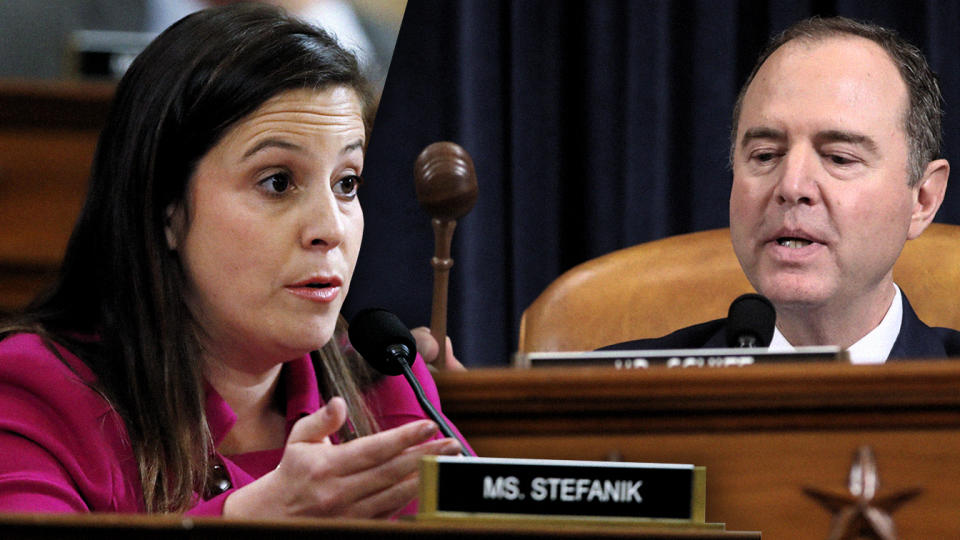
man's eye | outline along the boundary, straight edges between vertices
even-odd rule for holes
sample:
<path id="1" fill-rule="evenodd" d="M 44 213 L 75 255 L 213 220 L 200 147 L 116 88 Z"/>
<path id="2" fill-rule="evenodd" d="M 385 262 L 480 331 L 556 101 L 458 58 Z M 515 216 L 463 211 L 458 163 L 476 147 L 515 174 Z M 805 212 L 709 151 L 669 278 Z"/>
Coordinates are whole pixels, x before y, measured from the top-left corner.
<path id="1" fill-rule="evenodd" d="M 340 178 L 334 185 L 334 192 L 338 195 L 349 198 L 353 198 L 357 193 L 360 186 L 363 182 L 363 179 L 359 176 L 355 175 L 351 175 Z"/>
<path id="2" fill-rule="evenodd" d="M 288 191 L 291 187 L 291 180 L 289 174 L 285 173 L 276 173 L 260 181 L 259 185 L 272 194 L 280 194 Z"/>
<path id="3" fill-rule="evenodd" d="M 854 161 L 843 156 L 837 155 L 831 155 L 827 157 L 835 164 L 840 165 L 845 165 L 849 164 Z"/>
<path id="4" fill-rule="evenodd" d="M 754 159 L 762 163 L 768 162 L 772 160 L 776 157 L 774 153 L 770 152 L 765 152 L 754 155 Z"/>

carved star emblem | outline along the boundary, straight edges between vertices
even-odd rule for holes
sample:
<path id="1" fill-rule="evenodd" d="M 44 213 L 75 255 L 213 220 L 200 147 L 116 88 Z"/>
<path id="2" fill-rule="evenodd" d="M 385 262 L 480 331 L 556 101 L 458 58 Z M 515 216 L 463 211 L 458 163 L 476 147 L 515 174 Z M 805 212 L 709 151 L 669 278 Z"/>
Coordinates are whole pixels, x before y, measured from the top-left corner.
<path id="1" fill-rule="evenodd" d="M 835 490 L 826 490 L 810 487 L 803 487 L 804 493 L 813 498 L 834 515 L 828 540 L 851 540 L 859 538 L 866 538 L 878 540 L 897 540 L 896 529 L 891 514 L 903 504 L 921 493 L 923 489 L 917 488 L 903 490 L 877 497 L 879 486 L 879 476 L 873 450 L 868 446 L 861 446 L 855 453 L 849 474 L 848 493 Z"/>

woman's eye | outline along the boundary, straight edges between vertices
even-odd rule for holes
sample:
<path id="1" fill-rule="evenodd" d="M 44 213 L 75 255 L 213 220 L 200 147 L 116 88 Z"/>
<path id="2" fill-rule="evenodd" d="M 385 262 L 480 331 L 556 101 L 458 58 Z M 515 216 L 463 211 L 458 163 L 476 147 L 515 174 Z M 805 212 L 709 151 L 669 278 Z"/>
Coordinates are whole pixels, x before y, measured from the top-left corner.
<path id="1" fill-rule="evenodd" d="M 289 190 L 292 184 L 289 174 L 285 173 L 276 173 L 260 181 L 259 185 L 272 194 L 280 194 Z"/>
<path id="2" fill-rule="evenodd" d="M 352 198 L 356 196 L 360 185 L 362 185 L 363 180 L 360 176 L 354 175 L 348 175 L 337 180 L 333 187 L 335 193 L 340 196 L 348 198 Z"/>

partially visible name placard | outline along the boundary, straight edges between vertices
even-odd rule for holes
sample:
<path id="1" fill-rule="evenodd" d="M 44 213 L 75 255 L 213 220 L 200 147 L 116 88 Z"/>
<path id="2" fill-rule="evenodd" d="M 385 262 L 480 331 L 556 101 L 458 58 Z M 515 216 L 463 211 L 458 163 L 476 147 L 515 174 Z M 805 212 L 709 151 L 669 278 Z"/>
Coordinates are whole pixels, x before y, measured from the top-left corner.
<path id="1" fill-rule="evenodd" d="M 495 518 L 570 519 L 653 524 L 661 526 L 684 526 L 700 528 L 723 529 L 723 523 L 705 524 L 705 468 L 679 464 L 634 463 L 583 461 L 429 456 L 422 459 L 418 520 L 445 518 Z"/>
<path id="2" fill-rule="evenodd" d="M 813 347 L 798 347 L 793 351 L 788 352 L 780 351 L 772 352 L 765 348 L 670 349 L 660 350 L 620 350 L 573 352 L 547 352 L 517 353 L 514 358 L 514 367 L 525 368 L 554 367 L 602 367 L 607 366 L 619 369 L 643 369 L 653 367 L 679 368 L 740 367 L 756 364 L 763 364 L 793 362 L 844 362 L 848 360 L 848 352 L 835 346 L 815 346 Z"/>

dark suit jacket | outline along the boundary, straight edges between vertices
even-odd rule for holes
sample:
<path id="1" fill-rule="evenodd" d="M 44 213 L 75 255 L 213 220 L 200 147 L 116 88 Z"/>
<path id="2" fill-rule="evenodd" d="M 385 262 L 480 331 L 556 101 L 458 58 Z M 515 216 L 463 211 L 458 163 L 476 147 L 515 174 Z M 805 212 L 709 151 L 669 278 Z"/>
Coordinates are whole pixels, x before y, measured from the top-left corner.
<path id="1" fill-rule="evenodd" d="M 912 358 L 960 356 L 960 332 L 944 328 L 931 328 L 921 321 L 912 308 L 905 295 L 902 295 L 903 307 L 903 315 L 900 332 L 892 348 L 889 358 L 908 359 Z M 681 329 L 660 338 L 644 339 L 625 342 L 605 347 L 604 350 L 638 350 L 720 348 L 727 347 L 725 332 L 726 319 L 718 319 Z"/>

